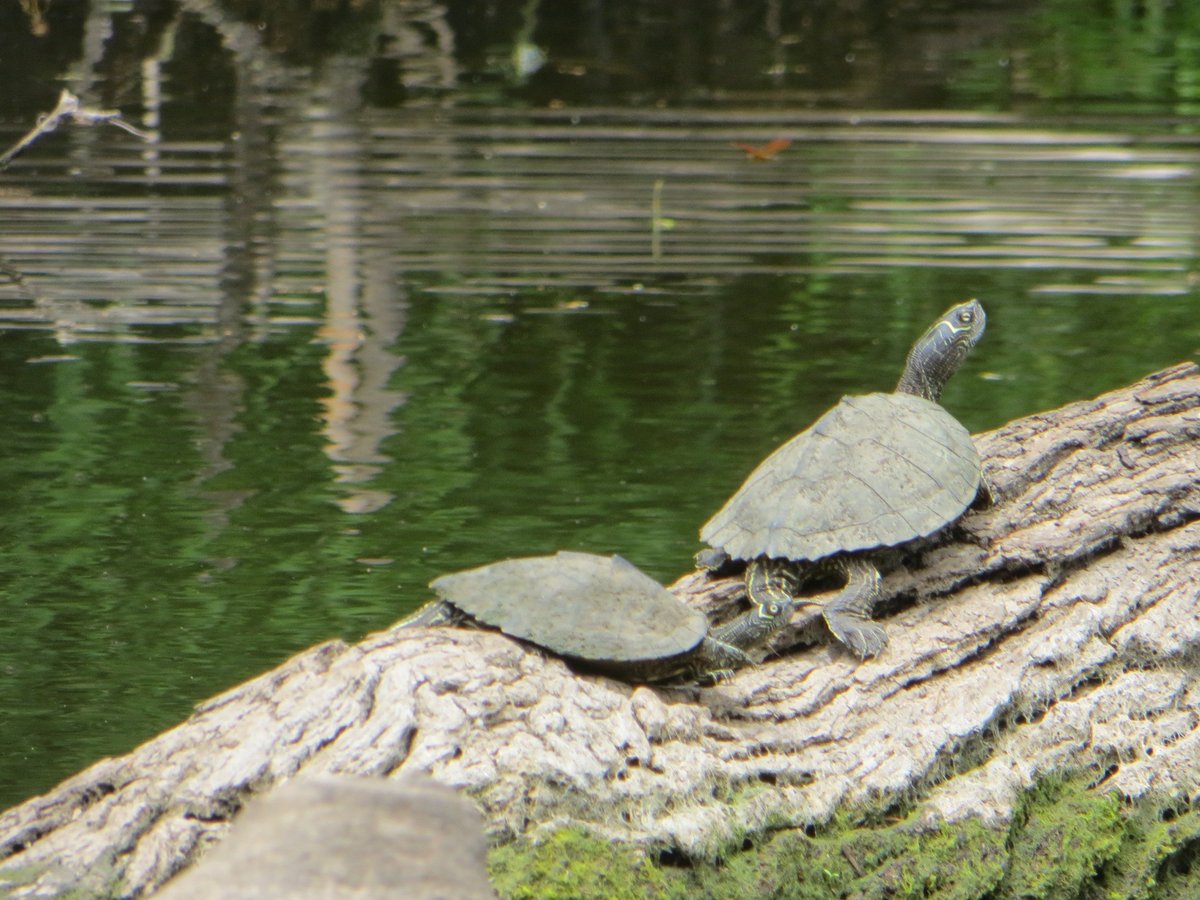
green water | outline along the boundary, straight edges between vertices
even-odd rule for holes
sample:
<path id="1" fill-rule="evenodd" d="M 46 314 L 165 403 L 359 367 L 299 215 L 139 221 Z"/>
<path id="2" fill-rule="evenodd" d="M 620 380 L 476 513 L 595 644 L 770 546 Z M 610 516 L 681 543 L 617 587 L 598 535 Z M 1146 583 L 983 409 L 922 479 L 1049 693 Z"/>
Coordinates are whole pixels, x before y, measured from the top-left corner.
<path id="1" fill-rule="evenodd" d="M 394 498 L 371 514 L 346 514 L 339 505 L 355 488 L 337 483 L 320 434 L 321 353 L 308 328 L 236 351 L 222 365 L 223 376 L 239 382 L 238 403 L 220 450 L 229 468 L 207 477 L 213 437 L 197 376 L 204 350 L 95 344 L 73 349 L 75 361 L 29 364 L 54 348 L 42 335 L 11 333 L 0 345 L 6 380 L 0 478 L 11 487 L 0 570 L 7 613 L 0 706 L 7 735 L 2 765 L 14 796 L 173 724 L 197 701 L 330 636 L 351 639 L 389 624 L 425 597 L 424 585 L 436 574 L 506 556 L 569 548 L 622 553 L 658 577 L 669 579 L 687 569 L 697 528 L 759 458 L 848 388 L 890 388 L 914 324 L 934 317 L 942 303 L 923 298 L 905 304 L 904 327 L 860 327 L 891 299 L 849 307 L 806 294 L 803 280 L 737 283 L 682 300 L 598 299 L 583 313 L 528 315 L 521 310 L 557 300 L 552 292 L 505 304 L 515 320 L 503 324 L 483 319 L 494 303 L 427 299 L 412 304 L 408 330 L 391 350 L 407 358 L 392 384 L 408 398 L 396 412 L 371 489 Z M 1104 329 L 1059 315 L 1054 332 L 1039 331 L 1039 316 L 999 299 L 990 303 L 990 332 L 944 399 L 974 429 L 996 425 L 1014 413 L 1093 393 L 1196 350 L 1191 304 L 1162 303 L 1137 356 L 1116 336 L 1146 317 L 1107 308 Z M 849 282 L 843 292 L 871 296 L 871 285 Z"/>
<path id="2" fill-rule="evenodd" d="M 665 108 L 650 96 L 655 74 L 587 62 L 595 47 L 560 20 L 540 40 L 561 63 L 522 80 L 452 4 L 444 21 L 432 2 L 420 14 L 460 32 L 458 56 L 430 39 L 404 63 L 407 91 L 365 50 L 298 64 L 295 49 L 256 44 L 205 5 L 158 4 L 145 20 L 80 4 L 52 34 L 60 53 L 105 74 L 90 99 L 143 125 L 156 112 L 162 132 L 149 147 L 118 131 L 62 127 L 0 176 L 0 485 L 0 598 L 6 625 L 0 648 L 0 802 L 18 802 L 104 755 L 119 754 L 186 717 L 193 704 L 326 638 L 356 639 L 410 612 L 436 574 L 500 558 L 565 548 L 622 554 L 664 581 L 688 570 L 698 528 L 760 458 L 848 391 L 890 389 L 911 341 L 950 303 L 975 295 L 987 306 L 990 330 L 942 399 L 973 430 L 1095 394 L 1200 353 L 1195 287 L 1200 146 L 1171 91 L 1147 77 L 1135 82 L 1142 96 L 1105 94 L 1116 110 L 1067 121 L 1059 112 L 1068 82 L 1035 99 L 994 75 L 1012 33 L 1001 23 L 901 96 L 885 75 L 764 77 L 765 66 L 699 65 L 709 83 L 676 72 Z M 27 91 L 3 124 L 6 146 L 51 105 L 58 86 L 16 79 Z M 751 161 L 730 142 L 764 142 L 783 133 L 794 143 L 772 162 Z M 5 40 L 83 94 L 82 77 L 54 71 L 44 48 L 9 30 Z M 104 54 L 89 58 L 78 36 L 107 21 L 114 29 Z M 899 52 L 869 29 L 880 60 Z M 518 5 L 502 20 L 523 29 Z"/>

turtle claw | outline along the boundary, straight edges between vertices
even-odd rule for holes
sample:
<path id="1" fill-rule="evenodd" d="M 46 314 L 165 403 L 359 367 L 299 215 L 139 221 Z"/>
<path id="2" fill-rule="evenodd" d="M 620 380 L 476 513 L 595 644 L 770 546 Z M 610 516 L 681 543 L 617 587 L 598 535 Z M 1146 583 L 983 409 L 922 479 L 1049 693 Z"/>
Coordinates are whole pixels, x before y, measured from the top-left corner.
<path id="1" fill-rule="evenodd" d="M 974 510 L 986 510 L 991 508 L 999 502 L 1000 498 L 1000 494 L 985 474 L 981 478 L 976 497 L 969 507 Z"/>
<path id="2" fill-rule="evenodd" d="M 888 644 L 888 636 L 884 628 L 869 620 L 845 615 L 826 617 L 827 624 L 834 636 L 853 653 L 861 659 L 866 659 L 879 655 Z"/>
<path id="3" fill-rule="evenodd" d="M 722 669 L 707 671 L 699 675 L 696 680 L 700 686 L 714 686 L 731 678 L 734 674 L 735 670 L 731 668 Z"/>

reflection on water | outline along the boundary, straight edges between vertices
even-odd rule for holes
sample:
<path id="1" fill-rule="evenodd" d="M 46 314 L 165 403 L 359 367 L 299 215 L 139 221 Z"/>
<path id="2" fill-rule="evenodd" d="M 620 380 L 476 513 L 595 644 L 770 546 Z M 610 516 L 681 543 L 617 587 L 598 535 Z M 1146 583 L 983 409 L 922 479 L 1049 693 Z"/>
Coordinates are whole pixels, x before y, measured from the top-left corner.
<path id="1" fill-rule="evenodd" d="M 0 324 L 53 329 L 60 342 L 161 339 L 154 326 L 189 326 L 187 340 L 216 339 L 226 326 L 218 293 L 224 271 L 243 271 L 253 280 L 253 307 L 245 310 L 245 278 L 237 283 L 240 316 L 260 334 L 312 321 L 312 301 L 326 291 L 340 292 L 326 314 L 342 314 L 348 278 L 360 279 L 363 291 L 395 291 L 395 280 L 421 275 L 443 293 L 498 293 L 570 283 L 627 293 L 648 280 L 670 277 L 680 285 L 758 273 L 828 276 L 917 267 L 1046 269 L 1030 290 L 1043 293 L 1182 293 L 1190 290 L 1198 225 L 1192 209 L 1200 152 L 1198 142 L 1165 132 L 1076 129 L 1057 131 L 1011 117 L 745 114 L 575 112 L 527 116 L 522 124 L 487 112 L 377 113 L 360 125 L 335 126 L 336 108 L 325 108 L 319 121 L 279 128 L 254 158 L 219 147 L 158 145 L 154 191 L 131 197 L 148 175 L 133 164 L 142 150 L 121 136 L 106 136 L 100 160 L 112 176 L 87 179 L 88 197 L 38 198 L 21 189 L 0 198 L 8 223 L 0 246 L 4 264 Z M 769 161 L 754 160 L 729 145 L 737 139 L 764 140 L 786 134 L 792 145 Z M 373 254 L 381 261 L 372 271 L 343 271 L 338 252 Z M 74 175 L 50 170 L 43 187 L 66 192 Z M 657 230 L 650 215 L 655 183 L 662 184 Z M 220 197 L 237 188 L 235 209 Z M 196 181 L 197 171 L 206 173 L 211 191 Z M 344 109 L 343 122 L 362 114 Z"/>
<path id="2" fill-rule="evenodd" d="M 364 240 L 358 223 L 369 218 L 374 196 L 367 187 L 354 150 L 370 136 L 353 134 L 353 125 L 347 121 L 344 132 L 334 122 L 339 118 L 352 120 L 354 111 L 329 108 L 321 118 L 320 131 L 313 136 L 311 180 L 325 255 L 325 316 L 316 336 L 328 349 L 323 367 L 331 394 L 324 399 L 324 433 L 329 440 L 325 447 L 338 481 L 349 489 L 338 501 L 345 512 L 370 513 L 380 510 L 393 498 L 387 491 L 366 487 L 391 458 L 382 453 L 381 443 L 393 433 L 391 414 L 403 401 L 403 395 L 388 387 L 401 361 L 394 348 L 403 330 L 408 305 L 402 272 L 388 247 Z M 305 222 L 305 231 L 312 233 L 311 223 Z"/>
<path id="3" fill-rule="evenodd" d="M 1 527 L 0 596 L 9 625 L 0 655 L 0 722 L 11 739 L 0 753 L 0 799 L 17 800 L 105 753 L 118 752 L 185 715 L 191 703 L 320 639 L 385 627 L 421 600 L 433 575 L 500 557 L 572 549 L 622 553 L 663 579 L 687 567 L 700 524 L 763 455 L 849 390 L 891 387 L 912 338 L 951 301 L 976 294 L 988 305 L 990 332 L 944 399 L 974 430 L 1113 386 L 1196 352 L 1197 140 L 1178 119 L 1127 115 L 1059 122 L 1050 114 L 826 108 L 787 102 L 820 87 L 822 99 L 865 92 L 861 78 L 823 87 L 793 67 L 808 26 L 784 9 L 765 31 L 777 52 L 731 101 L 679 105 L 611 101 L 633 78 L 599 36 L 624 33 L 615 21 L 586 22 L 591 42 L 547 41 L 559 12 L 513 17 L 514 48 L 540 47 L 545 58 L 490 105 L 478 104 L 509 56 L 487 48 L 455 4 L 385 2 L 363 27 L 373 51 L 322 50 L 317 63 L 300 65 L 284 29 L 241 22 L 227 4 L 190 0 L 177 4 L 81 5 L 67 17 L 79 33 L 70 86 L 93 108 L 120 106 L 152 135 L 147 143 L 113 130 L 60 127 L 0 176 L 0 479 L 11 488 Z M 14 141 L 44 108 L 32 101 L 0 138 Z M 585 80 L 610 103 L 579 103 Z M 781 146 L 765 160 L 732 145 Z M 770 106 L 757 94 L 766 82 L 781 85 Z"/>

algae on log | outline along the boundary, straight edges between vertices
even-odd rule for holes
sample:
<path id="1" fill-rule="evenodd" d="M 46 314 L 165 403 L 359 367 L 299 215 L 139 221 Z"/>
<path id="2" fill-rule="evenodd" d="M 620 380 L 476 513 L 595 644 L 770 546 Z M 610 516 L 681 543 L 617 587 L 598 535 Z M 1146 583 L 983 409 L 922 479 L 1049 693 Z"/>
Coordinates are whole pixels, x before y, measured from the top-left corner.
<path id="1" fill-rule="evenodd" d="M 979 816 L 985 825 L 1005 823 L 1037 780 L 1060 771 L 1094 771 L 1089 791 L 1129 798 L 1187 798 L 1200 783 L 1200 687 L 1194 674 L 1200 631 L 1196 584 L 1200 582 L 1200 371 L 1186 363 L 1097 399 L 1019 420 L 977 439 L 995 499 L 885 578 L 882 614 L 893 640 L 881 657 L 861 663 L 829 644 L 793 647 L 713 688 L 647 688 L 574 672 L 561 661 L 496 633 L 461 630 L 389 630 L 352 646 L 331 641 L 203 704 L 188 721 L 121 758 L 107 759 L 0 817 L 0 883 L 17 895 L 72 890 L 132 895 L 156 888 L 222 834 L 245 800 L 300 772 L 387 775 L 422 771 L 473 796 L 497 838 L 538 835 L 571 824 L 602 836 L 708 858 L 740 846 L 746 835 L 825 823 L 839 810 L 906 806 L 927 827 Z M 673 586 L 682 597 L 726 615 L 738 601 L 738 584 L 693 573 Z M 779 650 L 815 631 L 810 612 L 779 636 Z"/>

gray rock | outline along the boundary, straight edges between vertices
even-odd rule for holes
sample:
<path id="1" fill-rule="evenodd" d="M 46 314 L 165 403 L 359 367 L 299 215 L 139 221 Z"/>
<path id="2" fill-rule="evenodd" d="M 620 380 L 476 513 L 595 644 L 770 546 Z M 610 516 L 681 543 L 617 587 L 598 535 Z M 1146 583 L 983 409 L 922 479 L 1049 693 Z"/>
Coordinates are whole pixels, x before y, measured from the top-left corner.
<path id="1" fill-rule="evenodd" d="M 472 805 L 452 790 L 424 777 L 407 777 L 400 781 L 342 776 L 298 779 L 249 804 L 225 838 L 195 865 L 167 884 L 157 896 L 169 900 L 249 900 L 278 898 L 494 898 L 485 870 L 486 845 L 482 820 Z"/>

